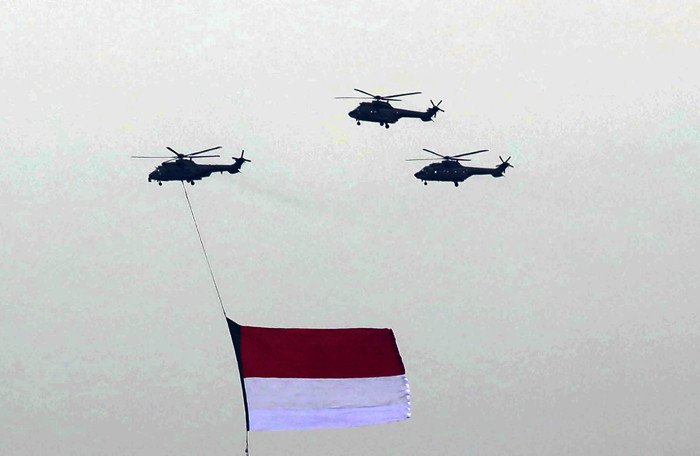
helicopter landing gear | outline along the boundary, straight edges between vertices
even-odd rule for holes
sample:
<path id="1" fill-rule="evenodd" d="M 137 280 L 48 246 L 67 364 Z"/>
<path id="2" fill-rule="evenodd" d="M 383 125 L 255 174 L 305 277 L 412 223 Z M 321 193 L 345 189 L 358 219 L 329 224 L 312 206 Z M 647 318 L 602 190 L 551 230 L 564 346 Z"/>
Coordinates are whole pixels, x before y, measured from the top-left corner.
<path id="1" fill-rule="evenodd" d="M 427 181 L 424 181 L 423 183 L 426 187 L 428 185 Z"/>
<path id="2" fill-rule="evenodd" d="M 456 181 L 454 181 L 454 186 L 457 187 L 458 187 L 459 183 Z"/>
<path id="3" fill-rule="evenodd" d="M 189 181 L 189 182 L 193 187 L 195 184 L 195 182 L 193 181 Z"/>
<path id="4" fill-rule="evenodd" d="M 360 121 L 358 121 L 356 122 L 358 126 L 360 125 Z"/>
<path id="5" fill-rule="evenodd" d="M 385 123 L 387 124 L 384 124 L 384 126 L 387 130 L 390 126 L 389 123 Z"/>
<path id="6" fill-rule="evenodd" d="M 162 182 L 159 181 L 158 184 L 160 186 L 162 186 Z"/>

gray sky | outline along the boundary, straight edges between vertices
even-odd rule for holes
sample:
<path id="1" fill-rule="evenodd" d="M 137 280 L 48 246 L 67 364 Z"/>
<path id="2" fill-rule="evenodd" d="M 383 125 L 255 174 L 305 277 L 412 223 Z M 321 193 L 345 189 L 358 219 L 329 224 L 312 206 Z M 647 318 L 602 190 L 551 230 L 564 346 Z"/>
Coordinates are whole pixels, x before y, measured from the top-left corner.
<path id="1" fill-rule="evenodd" d="M 3 157 L 0 345 L 0 453 L 21 455 L 126 454 L 243 454 L 244 414 L 234 355 L 180 183 L 148 184 L 146 176 L 159 161 L 130 160 L 129 155 L 161 155 L 168 145 L 184 153 L 224 145 L 224 163 L 243 149 L 252 161 L 239 176 L 215 175 L 188 189 L 229 316 L 246 325 L 301 327 L 393 327 L 412 387 L 413 417 L 408 421 L 373 427 L 320 431 L 252 433 L 252 455 L 461 454 L 498 455 L 684 455 L 700 452 L 698 265 L 700 113 L 700 9 L 696 2 L 402 2 L 176 2 L 6 2 L 0 22 L 3 47 L 0 116 Z M 418 110 L 444 99 L 435 124 L 405 118 L 387 131 L 375 124 L 356 126 L 347 114 L 357 103 L 332 97 L 352 95 L 355 87 L 382 94 L 422 90 L 397 105 Z M 471 163 L 490 167 L 509 155 L 514 166 L 504 178 L 473 177 L 456 189 L 450 184 L 422 185 L 414 176 L 424 147 L 447 155 L 488 148 Z"/>

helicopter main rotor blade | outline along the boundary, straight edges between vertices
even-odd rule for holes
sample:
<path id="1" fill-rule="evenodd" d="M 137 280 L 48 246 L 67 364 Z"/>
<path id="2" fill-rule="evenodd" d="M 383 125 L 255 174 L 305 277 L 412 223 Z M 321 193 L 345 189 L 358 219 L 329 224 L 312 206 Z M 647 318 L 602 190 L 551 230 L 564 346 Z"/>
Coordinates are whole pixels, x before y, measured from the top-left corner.
<path id="1" fill-rule="evenodd" d="M 378 96 L 362 90 L 358 89 L 355 88 L 354 90 L 358 92 L 362 93 L 369 96 L 373 98 L 377 98 Z"/>
<path id="2" fill-rule="evenodd" d="M 439 154 L 430 150 L 424 148 L 423 150 L 429 153 L 433 154 L 442 158 L 447 158 L 446 156 Z"/>
<path id="3" fill-rule="evenodd" d="M 144 158 L 165 159 L 169 159 L 173 157 L 168 156 L 131 156 L 131 158 Z"/>
<path id="4" fill-rule="evenodd" d="M 333 97 L 336 99 L 374 99 L 374 97 Z"/>
<path id="5" fill-rule="evenodd" d="M 197 159 L 204 158 L 213 158 L 220 157 L 220 155 L 216 154 L 218 155 L 201 155 L 196 157 Z"/>
<path id="6" fill-rule="evenodd" d="M 477 150 L 479 151 L 475 151 L 461 154 L 453 156 L 452 158 L 456 158 L 466 156 L 484 152 L 489 151 L 487 150 Z"/>
<path id="7" fill-rule="evenodd" d="M 167 147 L 166 148 L 179 157 L 183 155 L 184 154 L 181 154 L 176 151 L 170 147 L 165 146 Z"/>
<path id="8" fill-rule="evenodd" d="M 208 149 L 193 153 L 187 154 L 186 155 L 190 156 L 194 156 L 200 154 L 214 150 L 216 150 L 222 148 L 222 146 L 218 146 L 213 148 Z"/>
<path id="9" fill-rule="evenodd" d="M 436 159 L 429 158 L 427 159 L 421 159 L 415 158 L 417 159 L 407 159 L 404 161 L 435 161 L 440 160 L 436 158 Z"/>
<path id="10" fill-rule="evenodd" d="M 408 92 L 410 93 L 405 93 L 397 94 L 386 96 L 380 97 L 384 99 L 397 97 L 406 96 L 418 94 L 420 94 L 423 92 Z"/>

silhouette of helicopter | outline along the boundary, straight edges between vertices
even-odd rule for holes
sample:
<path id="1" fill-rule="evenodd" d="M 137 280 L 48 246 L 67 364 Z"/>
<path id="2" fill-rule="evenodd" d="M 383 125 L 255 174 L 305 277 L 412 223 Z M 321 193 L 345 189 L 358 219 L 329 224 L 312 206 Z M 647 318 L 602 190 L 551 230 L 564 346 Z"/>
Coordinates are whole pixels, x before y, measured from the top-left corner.
<path id="1" fill-rule="evenodd" d="M 508 157 L 505 161 L 499 156 L 501 163 L 494 168 L 486 168 L 462 166 L 459 161 L 469 161 L 471 159 L 459 158 L 488 151 L 486 150 L 480 150 L 452 156 L 445 156 L 424 148 L 423 150 L 436 156 L 441 157 L 442 161 L 428 165 L 413 175 L 417 178 L 423 181 L 424 185 L 427 185 L 428 181 L 434 181 L 453 182 L 456 188 L 461 182 L 474 175 L 490 175 L 494 177 L 502 177 L 508 167 L 514 167 L 508 162 L 511 157 Z M 408 159 L 405 161 L 440 160 L 436 158 L 429 158 L 427 159 Z"/>
<path id="2" fill-rule="evenodd" d="M 445 112 L 439 107 L 443 100 L 436 104 L 430 99 L 432 106 L 423 112 L 403 109 L 397 109 L 390 105 L 389 101 L 402 101 L 396 98 L 397 97 L 418 94 L 422 92 L 414 92 L 383 96 L 375 95 L 359 89 L 353 89 L 356 91 L 367 95 L 367 97 L 334 97 L 337 99 L 374 99 L 370 102 L 361 102 L 359 106 L 347 114 L 356 120 L 359 126 L 361 121 L 376 122 L 388 129 L 390 124 L 395 123 L 401 118 L 405 117 L 418 118 L 425 122 L 432 120 L 436 115 L 438 111 Z"/>
<path id="3" fill-rule="evenodd" d="M 177 156 L 176 158 L 153 156 L 133 156 L 130 158 L 170 158 L 157 167 L 148 175 L 148 181 L 157 181 L 158 185 L 162 185 L 162 181 L 185 181 L 194 186 L 195 181 L 209 176 L 215 172 L 223 172 L 227 171 L 231 174 L 239 173 L 240 169 L 244 162 L 251 162 L 243 157 L 244 150 L 239 158 L 231 157 L 236 161 L 229 165 L 222 164 L 208 165 L 195 163 L 191 158 L 211 158 L 220 157 L 220 155 L 199 155 L 222 148 L 219 146 L 212 148 L 189 154 L 182 154 L 169 147 L 166 148 Z"/>

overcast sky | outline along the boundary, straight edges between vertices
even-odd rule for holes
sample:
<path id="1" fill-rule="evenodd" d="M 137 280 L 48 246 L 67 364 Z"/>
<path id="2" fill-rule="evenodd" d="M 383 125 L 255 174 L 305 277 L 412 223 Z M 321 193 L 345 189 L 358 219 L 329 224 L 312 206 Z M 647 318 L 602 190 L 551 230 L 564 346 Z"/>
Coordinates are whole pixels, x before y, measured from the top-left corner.
<path id="1" fill-rule="evenodd" d="M 700 8 L 696 2 L 414 1 L 396 2 L 136 2 L 5 2 L 0 20 L 1 63 L 2 199 L 0 275 L 0 453 L 16 455 L 243 454 L 244 414 L 234 352 L 180 183 L 147 183 L 156 160 L 130 160 L 131 155 L 166 155 L 166 145 L 185 153 L 223 145 L 222 157 L 208 162 L 227 163 L 244 148 L 251 161 L 238 175 L 216 175 L 187 187 L 228 315 L 243 325 L 294 327 L 391 327 L 395 331 L 412 389 L 413 417 L 407 421 L 366 428 L 251 433 L 252 455 L 462 454 L 495 455 L 686 455 L 700 452 L 700 325 L 699 300 L 700 153 Z M 419 110 L 444 99 L 434 123 L 405 118 L 387 130 L 375 124 L 356 125 L 346 114 L 358 103 L 333 97 L 354 95 L 353 87 L 380 94 L 423 91 L 395 105 Z M 422 147 L 449 155 L 485 148 L 491 151 L 473 157 L 473 166 L 494 166 L 510 155 L 513 168 L 501 179 L 477 175 L 456 188 L 450 183 L 423 185 L 412 175 L 428 162 L 404 162 L 409 158 L 427 158 Z"/>

